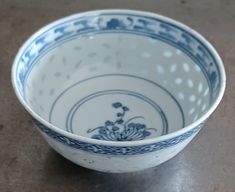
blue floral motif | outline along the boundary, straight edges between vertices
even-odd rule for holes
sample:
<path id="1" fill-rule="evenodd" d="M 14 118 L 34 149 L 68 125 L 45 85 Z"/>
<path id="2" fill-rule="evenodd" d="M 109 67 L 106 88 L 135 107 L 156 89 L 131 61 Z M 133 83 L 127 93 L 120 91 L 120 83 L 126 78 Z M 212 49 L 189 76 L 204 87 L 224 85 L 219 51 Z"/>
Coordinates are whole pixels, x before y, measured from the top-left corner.
<path id="1" fill-rule="evenodd" d="M 107 26 L 109 29 L 124 28 L 124 23 L 121 21 L 117 19 L 112 18 L 111 20 L 107 22 Z"/>
<path id="2" fill-rule="evenodd" d="M 129 111 L 129 107 L 125 106 L 120 102 L 116 102 L 112 104 L 113 108 L 121 110 L 121 113 L 120 111 L 116 113 L 116 119 L 114 122 L 109 120 L 106 121 L 104 126 L 100 126 L 93 129 L 90 129 L 86 132 L 89 133 L 96 131 L 98 131 L 99 132 L 91 137 L 94 139 L 102 140 L 119 141 L 128 141 L 141 140 L 148 136 L 150 136 L 153 131 L 157 131 L 156 129 L 152 128 L 147 128 L 145 124 L 138 123 L 132 122 L 137 119 L 141 119 L 145 118 L 141 116 L 136 116 L 131 118 L 126 121 L 124 121 L 124 117 L 127 111 Z"/>

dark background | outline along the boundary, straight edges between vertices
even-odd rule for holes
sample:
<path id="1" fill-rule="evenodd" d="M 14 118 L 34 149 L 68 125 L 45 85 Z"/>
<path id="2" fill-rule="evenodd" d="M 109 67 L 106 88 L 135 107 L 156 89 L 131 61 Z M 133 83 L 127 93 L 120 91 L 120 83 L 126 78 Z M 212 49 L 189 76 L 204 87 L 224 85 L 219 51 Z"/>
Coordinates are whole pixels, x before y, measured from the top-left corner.
<path id="1" fill-rule="evenodd" d="M 196 0 L 124 0 L 104 0 L 100 1 L 82 0 L 78 1 L 70 0 L 53 0 L 49 1 L 25 0 L 0 1 L 0 120 L 0 192 L 37 192 L 58 191 L 72 192 L 76 191 L 89 192 L 97 191 L 108 192 L 112 191 L 133 192 L 210 192 L 214 191 L 223 192 L 235 192 L 235 186 L 235 70 L 235 1 L 231 0 Z M 39 28 L 56 19 L 78 12 L 96 9 L 104 9 L 107 8 L 116 8 L 137 9 L 155 12 L 183 22 L 195 29 L 207 38 L 216 47 L 224 62 L 227 74 L 227 88 L 223 100 L 216 111 L 208 121 L 206 125 L 191 143 L 179 155 L 167 162 L 157 167 L 140 172 L 128 174 L 108 174 L 92 171 L 78 166 L 64 159 L 50 148 L 32 125 L 30 117 L 16 99 L 11 85 L 10 72 L 12 63 L 17 50 L 28 37 Z"/>

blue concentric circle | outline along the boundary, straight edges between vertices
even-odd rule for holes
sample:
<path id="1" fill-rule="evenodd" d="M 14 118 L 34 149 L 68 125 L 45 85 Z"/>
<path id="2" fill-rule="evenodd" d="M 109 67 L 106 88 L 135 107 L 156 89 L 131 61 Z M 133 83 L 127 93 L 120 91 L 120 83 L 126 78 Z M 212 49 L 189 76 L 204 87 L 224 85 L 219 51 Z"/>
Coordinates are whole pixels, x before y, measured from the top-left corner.
<path id="1" fill-rule="evenodd" d="M 115 94 L 132 96 L 142 100 L 147 103 L 154 108 L 154 109 L 161 118 L 163 127 L 162 126 L 162 131 L 161 135 L 167 134 L 168 132 L 168 123 L 167 118 L 164 112 L 160 107 L 159 105 L 149 98 L 143 95 L 132 91 L 126 90 L 103 90 L 89 95 L 80 100 L 76 103 L 73 106 L 70 110 L 67 116 L 66 121 L 66 130 L 73 133 L 73 127 L 72 123 L 75 115 L 81 106 L 92 99 L 105 95 L 111 95 Z"/>

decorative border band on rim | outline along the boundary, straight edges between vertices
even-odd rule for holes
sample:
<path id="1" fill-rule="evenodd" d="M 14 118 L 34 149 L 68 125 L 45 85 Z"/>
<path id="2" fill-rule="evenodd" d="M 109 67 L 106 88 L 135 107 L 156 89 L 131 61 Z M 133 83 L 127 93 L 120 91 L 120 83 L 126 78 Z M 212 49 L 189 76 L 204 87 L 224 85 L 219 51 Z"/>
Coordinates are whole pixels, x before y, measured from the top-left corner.
<path id="1" fill-rule="evenodd" d="M 70 19 L 69 18 L 65 21 L 58 24 L 46 30 L 36 38 L 29 42 L 21 56 L 16 67 L 16 78 L 19 91 L 21 96 L 24 97 L 24 83 L 34 64 L 37 59 L 53 47 L 72 38 L 92 33 L 92 34 L 113 33 L 123 33 L 150 37 L 151 38 L 160 40 L 179 49 L 187 55 L 198 64 L 207 79 L 211 96 L 211 101 L 215 99 L 221 85 L 220 80 L 221 79 L 218 66 L 214 57 L 205 45 L 198 39 L 189 32 L 172 23 L 160 19 L 156 17 L 151 17 L 142 15 L 126 13 L 101 13 L 98 15 L 91 15 Z"/>

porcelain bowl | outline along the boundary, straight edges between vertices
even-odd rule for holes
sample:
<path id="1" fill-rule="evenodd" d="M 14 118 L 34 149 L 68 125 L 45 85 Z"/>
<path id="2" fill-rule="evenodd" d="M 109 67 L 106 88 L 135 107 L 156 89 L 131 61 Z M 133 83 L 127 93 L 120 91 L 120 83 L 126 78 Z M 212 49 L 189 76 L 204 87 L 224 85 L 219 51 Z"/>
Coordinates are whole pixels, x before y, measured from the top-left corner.
<path id="1" fill-rule="evenodd" d="M 137 171 L 156 166 L 173 157 L 183 149 L 199 131 L 206 120 L 216 108 L 221 100 L 225 89 L 225 72 L 221 59 L 211 44 L 195 31 L 183 24 L 163 16 L 147 12 L 127 10 L 98 10 L 73 15 L 54 22 L 44 27 L 30 37 L 20 49 L 14 61 L 12 72 L 12 80 L 14 89 L 19 100 L 32 117 L 39 131 L 51 147 L 67 159 L 81 166 L 104 172 L 128 172 Z"/>

